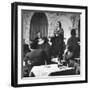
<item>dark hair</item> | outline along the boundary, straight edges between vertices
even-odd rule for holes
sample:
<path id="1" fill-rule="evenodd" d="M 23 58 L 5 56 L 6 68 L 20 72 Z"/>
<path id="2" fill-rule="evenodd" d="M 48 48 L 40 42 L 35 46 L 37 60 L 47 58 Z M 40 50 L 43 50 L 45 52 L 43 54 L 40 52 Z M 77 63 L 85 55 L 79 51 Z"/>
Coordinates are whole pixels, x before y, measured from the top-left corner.
<path id="1" fill-rule="evenodd" d="M 34 41 L 30 44 L 31 48 L 32 49 L 37 49 L 37 41 Z"/>
<path id="2" fill-rule="evenodd" d="M 62 22 L 58 21 L 59 25 L 59 27 L 62 27 L 61 23 Z"/>
<path id="3" fill-rule="evenodd" d="M 76 30 L 74 29 L 71 30 L 71 35 L 74 36 L 76 35 Z"/>

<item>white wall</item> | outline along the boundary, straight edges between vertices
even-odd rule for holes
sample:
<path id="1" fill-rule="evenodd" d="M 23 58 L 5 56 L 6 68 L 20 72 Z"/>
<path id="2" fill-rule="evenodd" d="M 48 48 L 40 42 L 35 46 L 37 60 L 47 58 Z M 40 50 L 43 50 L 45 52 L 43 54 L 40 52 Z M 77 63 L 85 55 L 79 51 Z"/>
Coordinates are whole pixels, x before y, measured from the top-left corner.
<path id="1" fill-rule="evenodd" d="M 0 43 L 1 41 L 0 48 L 0 90 L 13 90 L 16 88 L 12 88 L 10 85 L 11 77 L 11 2 L 15 1 L 13 0 L 1 0 L 0 5 Z M 89 83 L 87 84 L 77 84 L 63 85 L 47 86 L 37 87 L 33 87 L 19 88 L 17 89 L 24 90 L 24 89 L 31 90 L 37 90 L 35 89 L 42 90 L 42 89 L 45 90 L 49 89 L 56 90 L 68 90 L 66 89 L 73 90 L 90 90 L 90 77 L 89 79 Z M 90 2 L 89 2 L 90 0 L 30 0 L 30 2 L 45 3 L 60 4 L 78 5 L 87 5 L 90 9 Z M 29 0 L 19 0 L 20 1 L 28 1 L 29 3 Z M 89 56 L 88 63 L 90 63 L 90 58 Z M 90 33 L 90 26 L 89 29 L 88 33 Z M 89 77 L 90 75 L 90 70 L 89 71 Z M 89 14 L 88 16 L 90 16 L 90 11 Z M 89 69 L 90 69 L 90 65 L 89 64 Z M 89 46 L 88 51 L 90 48 Z M 90 18 L 87 19 L 90 20 Z M 14 0 L 17 1 L 18 1 L 18 0 Z M 89 37 L 90 39 L 90 34 Z"/>
<path id="2" fill-rule="evenodd" d="M 70 38 L 71 35 L 70 34 L 72 28 L 76 28 L 77 32 L 78 31 L 78 27 L 80 16 L 80 14 L 72 14 L 64 13 L 60 12 L 62 13 L 58 12 L 59 13 L 55 12 L 45 12 L 46 18 L 47 16 L 48 24 L 48 36 L 53 36 L 54 32 L 55 28 L 56 30 L 56 25 L 58 21 L 60 21 L 62 25 L 62 27 L 64 31 L 64 35 L 65 41 L 69 40 L 67 39 Z M 32 11 L 28 10 L 30 11 L 25 10 L 23 11 L 22 12 L 22 20 L 23 18 L 22 22 L 23 20 L 22 25 L 23 29 L 22 27 L 23 33 L 23 38 L 26 42 L 28 44 L 29 43 L 30 33 L 30 25 L 32 17 L 35 12 L 36 11 Z M 73 22 L 72 20 L 73 18 L 71 17 L 75 17 L 75 21 Z M 75 24 L 72 23 L 76 22 Z M 78 37 L 78 32 L 77 35 Z"/>

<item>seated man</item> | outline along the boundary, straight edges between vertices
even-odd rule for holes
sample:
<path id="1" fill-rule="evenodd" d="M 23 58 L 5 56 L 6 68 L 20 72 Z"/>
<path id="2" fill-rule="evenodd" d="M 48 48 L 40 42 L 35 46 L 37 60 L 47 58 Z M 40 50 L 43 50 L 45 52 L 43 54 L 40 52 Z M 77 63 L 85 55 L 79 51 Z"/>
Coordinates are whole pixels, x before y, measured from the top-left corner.
<path id="1" fill-rule="evenodd" d="M 79 69 L 80 71 L 80 67 L 79 63 L 74 59 L 76 58 L 80 58 L 80 45 L 78 43 L 78 38 L 77 40 L 75 29 L 72 29 L 71 32 L 71 37 L 68 39 L 67 44 L 67 52 L 65 54 L 65 59 L 68 65 L 72 67 L 75 67 L 75 74 L 79 74 L 80 73 Z"/>
<path id="2" fill-rule="evenodd" d="M 38 32 L 36 37 L 34 41 L 35 44 L 37 49 L 42 49 L 44 53 L 44 59 L 45 59 L 47 64 L 51 64 L 51 49 L 50 51 L 51 47 L 50 45 L 47 37 L 42 37 L 41 33 L 39 32 Z"/>
<path id="3" fill-rule="evenodd" d="M 44 53 L 42 49 L 37 49 L 35 44 L 33 42 L 31 45 L 31 52 L 28 52 L 25 56 L 23 60 L 25 63 L 25 65 L 28 69 L 28 76 L 33 66 L 38 65 L 40 65 L 45 64 L 44 55 Z"/>
<path id="4" fill-rule="evenodd" d="M 25 55 L 24 60 L 25 64 L 28 68 L 28 74 L 29 74 L 33 66 L 42 65 L 46 64 L 45 63 L 45 60 L 47 64 L 50 64 L 51 63 L 50 52 L 49 53 L 50 49 L 50 45 L 48 43 L 46 38 L 42 39 L 44 40 L 44 43 L 41 44 L 40 42 L 39 46 L 37 43 L 39 42 L 34 41 L 32 42 L 31 47 L 31 52 L 29 52 Z"/>
<path id="5" fill-rule="evenodd" d="M 78 43 L 78 38 L 76 37 L 76 33 L 75 29 L 72 29 L 71 32 L 71 37 L 68 39 L 67 44 L 68 51 L 70 51 L 72 55 L 68 58 L 78 58 L 80 55 L 80 45 Z"/>

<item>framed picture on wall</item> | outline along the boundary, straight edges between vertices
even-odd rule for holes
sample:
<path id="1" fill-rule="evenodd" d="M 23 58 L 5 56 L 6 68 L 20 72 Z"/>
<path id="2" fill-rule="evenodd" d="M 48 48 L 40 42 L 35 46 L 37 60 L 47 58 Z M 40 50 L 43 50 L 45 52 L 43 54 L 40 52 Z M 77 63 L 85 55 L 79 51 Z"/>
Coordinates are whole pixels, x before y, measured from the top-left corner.
<path id="1" fill-rule="evenodd" d="M 13 87 L 28 86 L 51 85 L 59 84 L 82 83 L 87 83 L 88 80 L 87 75 L 87 25 L 88 25 L 87 20 L 87 14 L 88 10 L 87 6 L 83 6 L 63 5 L 48 4 L 34 3 L 15 2 L 11 4 L 11 15 L 12 19 L 11 26 L 12 26 L 11 31 L 11 40 L 12 46 L 11 44 L 12 49 L 11 68 L 11 84 Z"/>

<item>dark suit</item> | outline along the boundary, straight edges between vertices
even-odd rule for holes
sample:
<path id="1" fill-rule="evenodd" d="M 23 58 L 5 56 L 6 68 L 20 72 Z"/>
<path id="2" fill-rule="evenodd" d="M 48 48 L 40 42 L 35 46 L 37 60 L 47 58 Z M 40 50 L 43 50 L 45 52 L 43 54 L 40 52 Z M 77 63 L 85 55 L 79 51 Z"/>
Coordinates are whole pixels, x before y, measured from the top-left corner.
<path id="1" fill-rule="evenodd" d="M 80 56 L 80 45 L 78 45 L 78 39 L 76 37 L 72 37 L 70 38 L 69 38 L 67 43 L 68 47 L 68 49 L 72 54 L 71 58 L 76 58 Z"/>
<path id="2" fill-rule="evenodd" d="M 63 36 L 61 35 L 57 36 L 56 36 L 51 39 L 52 45 L 52 55 L 55 56 L 59 56 L 59 58 L 62 58 L 63 50 Z"/>
<path id="3" fill-rule="evenodd" d="M 45 56 L 44 58 L 44 53 L 42 49 L 35 49 L 34 51 L 28 52 L 24 58 L 24 60 L 25 64 L 28 69 L 28 74 L 29 74 L 33 66 L 41 65 L 45 64 L 45 58 L 44 60 Z"/>

